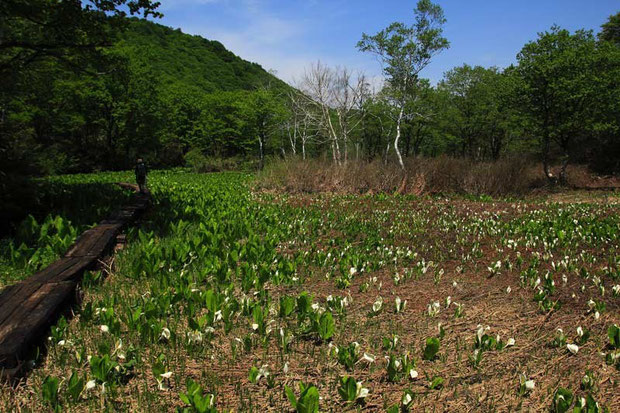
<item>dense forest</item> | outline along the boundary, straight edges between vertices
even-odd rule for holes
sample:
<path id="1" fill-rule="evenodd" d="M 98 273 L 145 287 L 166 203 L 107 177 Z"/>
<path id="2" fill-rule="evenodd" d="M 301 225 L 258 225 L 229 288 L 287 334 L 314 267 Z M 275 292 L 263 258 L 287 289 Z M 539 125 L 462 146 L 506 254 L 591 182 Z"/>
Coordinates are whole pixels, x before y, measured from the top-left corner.
<path id="1" fill-rule="evenodd" d="M 79 68 L 66 67 L 54 58 L 34 63 L 15 72 L 10 82 L 3 83 L 2 106 L 4 117 L 2 124 L 3 140 L 12 169 L 29 168 L 25 171 L 41 174 L 127 168 L 139 154 L 157 167 L 183 164 L 183 155 L 193 146 L 219 156 L 253 153 L 251 124 L 241 124 L 242 112 L 251 110 L 253 91 L 269 88 L 274 91 L 287 89 L 286 84 L 268 73 L 258 65 L 244 61 L 227 50 L 220 43 L 185 34 L 148 21 L 132 19 L 112 46 L 101 51 L 99 58 Z"/>
<path id="2" fill-rule="evenodd" d="M 245 158 L 261 168 L 266 156 L 326 157 L 339 165 L 353 159 L 400 161 L 408 157 L 449 155 L 481 162 L 517 155 L 541 161 L 550 180 L 554 180 L 550 165 L 561 165 L 560 180 L 568 162 L 586 163 L 599 173 L 617 173 L 620 169 L 620 13 L 610 17 L 597 34 L 583 30 L 572 32 L 553 26 L 522 47 L 513 66 L 504 68 L 463 65 L 449 70 L 436 86 L 419 75 L 434 55 L 450 46 L 442 31 L 446 21 L 441 8 L 423 0 L 417 5 L 412 26 L 398 22 L 374 36 L 362 35 L 358 50 L 377 54 L 387 63 L 383 88 L 375 91 L 363 75 L 355 75 L 346 68 L 331 68 L 318 63 L 306 69 L 299 83 L 289 86 L 254 63 L 246 62 L 227 50 L 223 44 L 183 33 L 144 19 L 160 17 L 155 3 L 147 0 L 120 2 L 125 8 L 106 2 L 33 0 L 28 2 L 4 1 L 0 7 L 2 37 L 0 47 L 0 171 L 4 194 L 28 176 L 129 168 L 139 155 L 155 168 L 190 165 L 205 169 L 206 159 Z"/>

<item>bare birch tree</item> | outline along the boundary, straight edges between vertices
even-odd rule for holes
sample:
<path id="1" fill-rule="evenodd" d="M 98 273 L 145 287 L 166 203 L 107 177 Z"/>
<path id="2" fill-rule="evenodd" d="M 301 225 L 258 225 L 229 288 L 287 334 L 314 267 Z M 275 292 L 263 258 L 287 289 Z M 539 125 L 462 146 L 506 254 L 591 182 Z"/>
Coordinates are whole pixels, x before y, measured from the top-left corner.
<path id="1" fill-rule="evenodd" d="M 352 133 L 359 127 L 361 119 L 360 107 L 365 89 L 365 78 L 362 74 L 352 75 L 351 71 L 345 68 L 338 68 L 332 69 L 318 62 L 307 69 L 298 85 L 298 89 L 302 92 L 301 96 L 305 98 L 305 103 L 299 107 L 304 108 L 306 115 L 305 119 L 313 123 L 329 141 L 332 153 L 332 159 L 337 164 L 348 161 L 348 147 Z"/>
<path id="2" fill-rule="evenodd" d="M 310 110 L 308 106 L 307 100 L 300 92 L 293 90 L 288 93 L 288 104 L 290 113 L 290 117 L 284 125 L 287 133 L 293 154 L 297 154 L 298 140 L 301 144 L 302 159 L 306 160 L 306 149 L 309 142 L 317 136 L 317 129 L 312 126 L 312 118 Z"/>

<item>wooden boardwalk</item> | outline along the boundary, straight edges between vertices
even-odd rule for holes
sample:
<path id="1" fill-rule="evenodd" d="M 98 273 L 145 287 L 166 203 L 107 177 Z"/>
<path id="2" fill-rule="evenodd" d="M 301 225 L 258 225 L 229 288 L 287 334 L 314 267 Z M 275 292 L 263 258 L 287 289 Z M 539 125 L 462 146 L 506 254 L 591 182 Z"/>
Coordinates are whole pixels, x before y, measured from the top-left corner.
<path id="1" fill-rule="evenodd" d="M 20 372 L 23 358 L 47 332 L 51 324 L 75 297 L 75 290 L 85 271 L 95 267 L 98 261 L 111 250 L 120 231 L 127 225 L 135 220 L 147 208 L 150 198 L 149 194 L 136 193 L 128 204 L 93 228 L 84 232 L 61 258 L 39 272 L 16 284 L 5 288 L 0 293 L 0 374 L 6 377 L 11 377 Z M 119 184 L 123 188 L 137 190 L 137 185 Z"/>

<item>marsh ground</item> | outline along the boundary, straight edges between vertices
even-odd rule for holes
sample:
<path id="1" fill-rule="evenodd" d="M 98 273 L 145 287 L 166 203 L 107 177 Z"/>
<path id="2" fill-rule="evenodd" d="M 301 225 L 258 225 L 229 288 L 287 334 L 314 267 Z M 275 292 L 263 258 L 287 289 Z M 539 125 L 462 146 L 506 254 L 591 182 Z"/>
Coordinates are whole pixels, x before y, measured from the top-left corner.
<path id="1" fill-rule="evenodd" d="M 154 173 L 151 181 L 155 204 L 139 230 L 128 233 L 129 244 L 111 260 L 111 271 L 103 281 L 90 279 L 83 288 L 84 300 L 69 323 L 52 330 L 47 357 L 35 361 L 36 368 L 18 383 L 1 387 L 0 404 L 7 411 L 35 411 L 56 404 L 69 411 L 169 411 L 190 406 L 179 395 L 187 390 L 187 378 L 194 380 L 205 394 L 213 394 L 217 411 L 291 411 L 285 385 L 298 393 L 298 382 L 311 383 L 318 389 L 321 411 L 384 411 L 394 405 L 401 407 L 403 395 L 409 390 L 412 411 L 540 411 L 551 407 L 558 388 L 570 389 L 576 401 L 588 395 L 612 412 L 620 410 L 619 384 L 620 372 L 607 330 L 620 322 L 620 208 L 615 195 L 580 194 L 572 199 L 562 195 L 505 201 L 476 201 L 450 197 L 305 195 L 253 192 L 250 176 L 235 174 Z M 342 376 L 355 377 L 369 393 L 357 402 L 344 402 L 338 390 Z M 59 378 L 57 398 L 44 397 L 41 390 L 48 377 Z M 427 339 L 439 338 L 439 351 L 429 360 L 423 359 Z M 73 398 L 70 390 L 72 374 L 84 380 Z M 523 382 L 532 380 L 535 387 L 526 390 Z M 320 321 L 329 312 L 334 323 Z M 566 346 L 577 345 L 576 355 Z"/>

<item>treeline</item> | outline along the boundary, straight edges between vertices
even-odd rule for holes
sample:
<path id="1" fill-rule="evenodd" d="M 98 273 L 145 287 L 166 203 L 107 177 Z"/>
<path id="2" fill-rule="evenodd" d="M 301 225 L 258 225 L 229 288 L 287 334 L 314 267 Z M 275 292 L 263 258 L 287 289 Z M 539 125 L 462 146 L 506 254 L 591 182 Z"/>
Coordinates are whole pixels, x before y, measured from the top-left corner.
<path id="1" fill-rule="evenodd" d="M 318 63 L 311 66 L 293 89 L 255 64 L 243 61 L 218 43 L 142 20 L 128 19 L 120 7 L 105 1 L 88 9 L 82 2 L 9 1 L 0 6 L 2 42 L 0 46 L 0 173 L 5 177 L 129 168 L 140 155 L 154 168 L 189 164 L 208 170 L 208 159 L 235 157 L 254 160 L 260 168 L 266 156 L 325 157 L 340 165 L 351 159 L 382 159 L 402 162 L 401 157 L 448 155 L 478 161 L 525 155 L 543 162 L 548 178 L 555 179 L 550 166 L 560 165 L 560 175 L 569 161 L 587 163 L 602 174 L 620 171 L 620 85 L 620 48 L 618 15 L 611 17 L 597 36 L 587 31 L 568 32 L 555 26 L 524 46 L 517 56 L 517 64 L 504 69 L 464 65 L 450 70 L 436 86 L 418 75 L 435 54 L 448 47 L 448 40 L 442 37 L 443 11 L 429 1 L 421 0 L 415 10 L 415 25 L 396 23 L 374 36 L 364 36 L 358 48 L 380 55 L 386 64 L 386 84 L 375 91 L 363 76 L 342 68 L 330 68 Z M 147 0 L 127 3 L 134 13 L 157 16 L 156 5 Z"/>
<path id="2" fill-rule="evenodd" d="M 620 14 L 611 17 L 597 37 L 590 31 L 581 30 L 573 33 L 555 26 L 524 46 L 517 56 L 517 63 L 504 69 L 465 65 L 449 70 L 435 87 L 418 75 L 435 54 L 448 47 L 447 40 L 440 36 L 444 20 L 440 7 L 421 0 L 416 11 L 417 21 L 425 18 L 425 29 L 396 23 L 374 36 L 363 35 L 359 50 L 374 52 L 384 62 L 387 82 L 379 91 L 372 90 L 363 75 L 355 75 L 342 68 L 333 69 L 320 64 L 313 65 L 297 85 L 300 93 L 291 96 L 289 105 L 293 114 L 288 134 L 299 139 L 289 139 L 289 152 L 327 153 L 337 163 L 343 163 L 352 157 L 370 160 L 382 157 L 387 163 L 391 157 L 403 166 L 402 157 L 432 157 L 443 155 L 477 161 L 495 161 L 502 157 L 525 157 L 542 162 L 545 173 L 551 182 L 564 182 L 568 162 L 587 164 L 598 173 L 620 173 Z"/>

